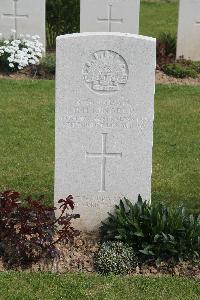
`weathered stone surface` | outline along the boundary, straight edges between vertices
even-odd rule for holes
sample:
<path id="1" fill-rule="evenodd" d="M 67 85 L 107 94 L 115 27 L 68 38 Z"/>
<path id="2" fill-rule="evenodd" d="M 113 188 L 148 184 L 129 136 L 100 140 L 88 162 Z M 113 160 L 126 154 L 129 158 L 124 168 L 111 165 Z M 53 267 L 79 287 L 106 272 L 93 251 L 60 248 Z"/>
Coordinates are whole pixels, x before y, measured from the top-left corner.
<path id="1" fill-rule="evenodd" d="M 186 59 L 190 59 L 194 61 L 200 61 L 200 1 L 198 0 L 180 0 L 179 15 L 178 33 L 177 42 L 177 59 L 182 56 Z"/>
<path id="2" fill-rule="evenodd" d="M 80 21 L 80 32 L 120 32 L 138 34 L 139 32 L 139 22 L 140 4 L 140 0 L 81 0 Z"/>
<path id="3" fill-rule="evenodd" d="M 4 38 L 11 38 L 11 29 L 16 30 L 16 33 L 13 33 L 14 38 L 18 38 L 21 34 L 40 35 L 40 40 L 45 47 L 45 0 L 0 0 L 0 31 Z"/>
<path id="4" fill-rule="evenodd" d="M 100 224 L 107 216 L 107 212 L 113 210 L 114 204 L 118 204 L 120 198 L 125 197 L 135 201 L 139 193 L 145 199 L 150 199 L 151 193 L 152 149 L 153 137 L 154 97 L 155 75 L 155 39 L 130 34 L 108 33 L 75 34 L 57 37 L 56 117 L 55 198 L 55 206 L 59 199 L 72 194 L 77 205 L 76 210 L 82 217 L 76 222 L 79 229 L 88 231 L 96 230 Z"/>

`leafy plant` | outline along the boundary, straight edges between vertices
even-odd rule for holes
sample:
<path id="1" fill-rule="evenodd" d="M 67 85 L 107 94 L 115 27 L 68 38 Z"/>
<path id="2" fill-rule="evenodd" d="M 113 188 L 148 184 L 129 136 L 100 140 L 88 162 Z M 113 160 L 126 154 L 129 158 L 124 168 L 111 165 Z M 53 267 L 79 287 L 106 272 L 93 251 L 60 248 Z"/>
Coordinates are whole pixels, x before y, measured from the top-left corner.
<path id="1" fill-rule="evenodd" d="M 190 61 L 190 65 L 192 68 L 194 70 L 198 73 L 200 73 L 200 62 L 199 61 L 195 61 L 194 63 L 194 61 Z"/>
<path id="2" fill-rule="evenodd" d="M 81 217 L 79 215 L 65 213 L 69 209 L 74 210 L 73 196 L 69 195 L 66 199 L 61 199 L 57 202 L 60 204 L 60 215 L 56 218 L 54 213 L 56 209 L 52 207 L 42 204 L 42 198 L 34 200 L 30 197 L 26 199 L 26 205 L 22 205 L 20 199 L 20 194 L 17 192 L 10 191 L 0 192 L 0 253 L 5 262 L 11 265 L 26 265 L 43 257 L 52 258 L 58 254 L 55 245 L 60 241 L 68 242 L 80 233 L 72 227 L 71 220 Z"/>
<path id="3" fill-rule="evenodd" d="M 164 73 L 170 76 L 173 76 L 177 78 L 185 78 L 189 77 L 193 78 L 197 78 L 197 72 L 193 67 L 189 66 L 184 66 L 179 63 L 174 63 L 172 64 L 167 64 L 163 66 L 163 69 Z"/>
<path id="4" fill-rule="evenodd" d="M 109 214 L 108 220 L 104 222 L 101 228 L 102 233 L 105 240 L 119 240 L 132 246 L 136 253 L 157 259 L 160 258 L 162 259 L 174 257 L 175 259 L 179 259 L 189 257 L 200 257 L 200 216 L 196 217 L 192 215 L 187 214 L 183 207 L 179 207 L 176 209 L 169 209 L 160 203 L 151 205 L 146 201 L 142 201 L 142 199 L 139 195 L 137 203 L 132 204 L 128 199 L 124 198 L 124 201 L 120 200 L 120 204 L 115 207 L 115 214 Z"/>
<path id="5" fill-rule="evenodd" d="M 157 41 L 156 53 L 157 59 L 157 65 L 160 66 L 164 64 L 162 63 L 170 63 L 175 61 L 176 55 L 176 37 L 170 33 L 161 33 Z"/>
<path id="6" fill-rule="evenodd" d="M 51 78 L 55 76 L 56 64 L 56 57 L 55 53 L 47 53 L 45 57 L 44 56 L 40 63 L 36 68 L 37 73 L 44 78 Z"/>
<path id="7" fill-rule="evenodd" d="M 53 49 L 55 48 L 56 41 L 56 37 L 63 34 L 71 33 L 75 32 L 79 32 L 80 6 L 80 1 L 78 0 L 47 0 L 46 8 L 47 10 L 47 44 L 48 48 Z"/>
<path id="8" fill-rule="evenodd" d="M 162 32 L 159 37 L 158 39 L 159 43 L 163 45 L 165 49 L 165 53 L 166 55 L 170 55 L 171 54 L 176 55 L 176 36 L 171 34 L 171 33 L 166 32 Z"/>
<path id="9" fill-rule="evenodd" d="M 118 275 L 123 275 L 127 274 L 133 270 L 133 268 L 137 266 L 138 260 L 136 255 L 131 247 L 121 242 L 113 242 L 109 241 L 103 243 L 94 258 L 94 264 L 97 271 L 102 274 L 107 274 L 112 273 Z"/>

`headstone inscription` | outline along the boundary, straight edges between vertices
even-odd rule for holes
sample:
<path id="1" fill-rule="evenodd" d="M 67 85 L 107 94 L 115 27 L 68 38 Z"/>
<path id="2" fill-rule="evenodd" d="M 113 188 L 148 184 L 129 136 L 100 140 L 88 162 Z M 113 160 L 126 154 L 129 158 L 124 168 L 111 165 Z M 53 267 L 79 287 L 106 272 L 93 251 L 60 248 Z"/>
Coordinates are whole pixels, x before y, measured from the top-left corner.
<path id="1" fill-rule="evenodd" d="M 20 34 L 40 35 L 40 40 L 45 47 L 45 5 L 46 1 L 44 0 L 0 0 L 0 31 L 4 38 L 10 38 L 12 34 L 14 38 L 19 38 Z M 13 34 L 11 32 L 12 28 L 15 32 Z"/>
<path id="2" fill-rule="evenodd" d="M 179 11 L 178 35 L 177 38 L 177 59 L 181 57 L 195 61 L 200 61 L 200 1 L 198 0 L 180 0 Z"/>
<path id="3" fill-rule="evenodd" d="M 120 32 L 138 34 L 139 32 L 139 22 L 140 4 L 140 0 L 81 0 L 80 19 L 80 32 Z"/>
<path id="4" fill-rule="evenodd" d="M 55 170 L 55 205 L 59 206 L 57 200 L 71 193 L 77 205 L 76 212 L 82 215 L 77 224 L 78 228 L 87 231 L 96 230 L 100 224 L 107 216 L 107 211 L 112 211 L 115 204 L 119 203 L 119 198 L 126 197 L 132 200 L 137 200 L 139 192 L 144 199 L 150 199 L 151 193 L 152 149 L 153 137 L 154 97 L 156 53 L 155 39 L 130 34 L 116 33 L 83 33 L 57 37 L 56 119 Z"/>

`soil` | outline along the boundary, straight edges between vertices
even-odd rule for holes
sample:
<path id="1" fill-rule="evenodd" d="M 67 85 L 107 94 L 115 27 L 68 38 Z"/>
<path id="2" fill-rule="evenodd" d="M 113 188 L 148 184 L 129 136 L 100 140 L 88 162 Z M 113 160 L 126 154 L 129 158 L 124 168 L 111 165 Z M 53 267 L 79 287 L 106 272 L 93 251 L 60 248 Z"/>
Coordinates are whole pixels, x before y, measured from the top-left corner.
<path id="1" fill-rule="evenodd" d="M 167 75 L 163 72 L 159 70 L 156 70 L 156 83 L 159 84 L 168 84 L 185 85 L 200 85 L 200 73 L 196 79 L 190 78 L 184 78 L 184 79 L 172 77 Z"/>
<path id="2" fill-rule="evenodd" d="M 184 78 L 184 79 L 168 76 L 163 72 L 159 70 L 156 70 L 156 83 L 159 84 L 167 84 L 186 85 L 200 85 L 200 73 L 199 75 L 196 79 L 190 78 Z M 32 72 L 32 70 L 28 69 L 29 70 L 12 73 L 4 73 L 0 72 L 0 78 L 6 78 L 19 80 L 23 80 L 30 79 L 28 80 L 41 79 L 47 79 L 47 80 L 51 79 L 55 79 L 53 75 L 47 73 L 42 75 L 42 76 L 36 73 L 37 72 Z"/>
<path id="3" fill-rule="evenodd" d="M 20 271 L 33 272 L 37 272 L 41 271 L 46 272 L 62 273 L 69 272 L 74 272 L 95 273 L 95 270 L 93 260 L 95 253 L 98 251 L 100 243 L 99 244 L 100 238 L 96 233 L 86 234 L 82 234 L 74 240 L 75 241 L 65 245 L 60 243 L 57 247 L 60 253 L 59 257 L 53 260 L 48 260 L 42 259 L 38 262 L 34 263 L 30 266 L 26 268 L 22 268 L 20 267 L 14 269 Z M 200 279 L 200 262 L 193 263 L 189 262 L 184 262 L 175 264 L 171 261 L 165 262 L 161 262 L 158 264 L 150 261 L 141 265 L 138 265 L 135 269 L 131 271 L 130 276 L 138 275 L 145 276 L 161 276 L 165 275 L 178 276 L 184 276 L 191 277 L 196 279 Z M 7 271 L 8 267 L 0 260 L 0 271 Z"/>

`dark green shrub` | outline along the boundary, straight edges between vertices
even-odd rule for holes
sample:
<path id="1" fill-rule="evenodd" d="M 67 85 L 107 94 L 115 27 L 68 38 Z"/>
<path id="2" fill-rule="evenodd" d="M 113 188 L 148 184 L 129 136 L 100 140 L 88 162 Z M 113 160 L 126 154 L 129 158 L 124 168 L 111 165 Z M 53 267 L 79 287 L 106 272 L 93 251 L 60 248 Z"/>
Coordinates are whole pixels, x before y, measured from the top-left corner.
<path id="1" fill-rule="evenodd" d="M 37 69 L 38 73 L 44 77 L 49 74 L 51 75 L 55 75 L 56 65 L 56 57 L 55 53 L 50 53 L 48 54 L 42 59 L 40 64 Z"/>
<path id="2" fill-rule="evenodd" d="M 80 19 L 80 1 L 78 0 L 47 0 L 47 25 L 46 23 L 47 31 L 47 47 L 50 48 L 55 48 L 56 37 L 60 35 L 69 33 L 78 32 L 80 31 L 79 27 Z"/>
<path id="3" fill-rule="evenodd" d="M 171 34 L 171 33 L 162 32 L 159 37 L 158 40 L 160 44 L 162 44 L 165 50 L 165 55 L 169 55 L 172 54 L 176 55 L 176 36 Z"/>
<path id="4" fill-rule="evenodd" d="M 50 73 L 55 75 L 56 63 L 56 57 L 55 53 L 50 53 L 52 54 L 47 54 L 46 57 L 43 58 L 41 62 L 41 66 L 42 66 L 48 70 L 49 72 Z"/>
<path id="5" fill-rule="evenodd" d="M 189 61 L 189 63 L 188 63 L 191 68 L 198 73 L 200 73 L 200 62 L 196 61 L 198 62 Z"/>
<path id="6" fill-rule="evenodd" d="M 94 259 L 94 264 L 97 271 L 102 274 L 107 274 L 112 273 L 118 275 L 125 275 L 131 272 L 137 265 L 138 260 L 132 248 L 129 246 L 121 242 L 113 242 L 109 241 L 103 243 L 100 248 Z"/>
<path id="7" fill-rule="evenodd" d="M 173 64 L 167 64 L 163 66 L 163 70 L 165 74 L 178 78 L 186 78 L 190 77 L 193 78 L 197 78 L 198 75 L 196 70 L 190 66 L 184 66 L 179 63 L 175 63 Z"/>
<path id="8" fill-rule="evenodd" d="M 137 203 L 133 204 L 127 199 L 121 200 L 119 205 L 115 207 L 115 214 L 109 214 L 108 220 L 102 225 L 101 229 L 104 240 L 118 240 L 131 245 L 136 253 L 157 259 L 159 258 L 164 259 L 172 258 L 179 259 L 191 257 L 200 257 L 200 216 L 195 217 L 186 213 L 184 207 L 179 207 L 176 209 L 169 209 L 162 204 L 155 204 L 151 205 L 145 201 L 143 202 L 140 196 L 139 197 Z"/>

